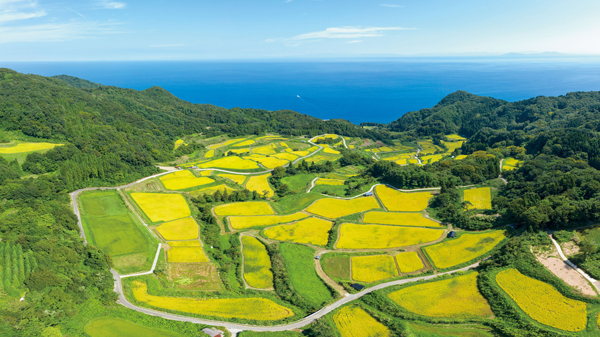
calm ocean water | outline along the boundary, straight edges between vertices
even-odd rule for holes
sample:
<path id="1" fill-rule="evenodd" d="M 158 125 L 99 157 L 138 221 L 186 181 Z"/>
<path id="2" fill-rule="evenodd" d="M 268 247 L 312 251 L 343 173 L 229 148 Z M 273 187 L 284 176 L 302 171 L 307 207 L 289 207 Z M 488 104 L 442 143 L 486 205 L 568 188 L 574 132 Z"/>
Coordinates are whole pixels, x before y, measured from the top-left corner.
<path id="1" fill-rule="evenodd" d="M 181 99 L 195 103 L 208 103 L 225 107 L 259 108 L 268 110 L 289 109 L 325 119 L 344 118 L 356 123 L 365 122 L 389 123 L 409 111 L 431 107 L 448 94 L 458 90 L 513 101 L 539 96 L 552 96 L 574 91 L 600 91 L 600 61 L 570 59 L 566 60 L 430 60 L 404 59 L 357 62 L 155 62 L 78 62 L 28 63 L 0 62 L 0 67 L 10 68 L 20 72 L 47 76 L 67 74 L 102 84 L 143 90 L 153 86 L 163 87 Z"/>

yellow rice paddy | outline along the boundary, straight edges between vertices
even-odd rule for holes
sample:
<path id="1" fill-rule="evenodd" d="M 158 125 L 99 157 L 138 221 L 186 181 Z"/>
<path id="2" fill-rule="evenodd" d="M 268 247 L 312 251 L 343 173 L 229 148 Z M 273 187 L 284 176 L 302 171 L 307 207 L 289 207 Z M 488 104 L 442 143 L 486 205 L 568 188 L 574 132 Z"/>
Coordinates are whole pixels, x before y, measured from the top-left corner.
<path id="1" fill-rule="evenodd" d="M 491 189 L 490 187 L 484 187 L 482 188 L 477 188 L 465 190 L 463 192 L 463 197 L 464 201 L 469 201 L 473 205 L 468 208 L 483 209 L 492 209 L 491 200 L 492 200 Z"/>
<path id="2" fill-rule="evenodd" d="M 298 156 L 292 153 L 284 152 L 286 153 L 279 153 L 271 156 L 281 160 L 292 161 L 296 160 L 298 157 Z"/>
<path id="3" fill-rule="evenodd" d="M 214 209 L 215 214 L 219 216 L 237 216 L 260 215 L 270 215 L 275 214 L 269 203 L 265 202 L 242 202 L 238 203 L 233 203 L 216 206 Z"/>
<path id="4" fill-rule="evenodd" d="M 159 177 L 161 181 L 167 190 L 181 190 L 193 187 L 210 184 L 214 182 L 214 180 L 207 177 L 196 177 L 191 171 L 187 170 L 182 170 Z"/>
<path id="5" fill-rule="evenodd" d="M 352 277 L 354 281 L 370 283 L 398 276 L 397 269 L 393 257 L 389 255 L 373 255 L 371 256 L 356 256 L 351 258 L 352 272 Z"/>
<path id="6" fill-rule="evenodd" d="M 395 258 L 401 273 L 409 273 L 417 271 L 423 269 L 424 267 L 423 263 L 419 256 L 417 252 L 403 252 L 396 255 Z"/>
<path id="7" fill-rule="evenodd" d="M 57 146 L 61 146 L 64 144 L 54 144 L 42 142 L 40 143 L 20 143 L 15 146 L 5 147 L 0 147 L 0 154 L 12 154 L 29 152 L 36 151 L 46 150 L 51 149 Z"/>
<path id="8" fill-rule="evenodd" d="M 363 221 L 365 223 L 380 224 L 393 225 L 406 226 L 423 227 L 442 228 L 443 226 L 436 222 L 424 217 L 421 213 L 402 213 L 388 212 L 372 211 L 365 214 Z"/>
<path id="9" fill-rule="evenodd" d="M 250 287 L 261 289 L 268 289 L 273 287 L 273 275 L 270 269 L 271 267 L 271 263 L 270 258 L 264 245 L 256 238 L 247 236 L 243 236 L 242 238 L 244 262 L 244 278 Z"/>
<path id="10" fill-rule="evenodd" d="M 222 185 L 214 186 L 197 190 L 189 192 L 194 196 L 197 196 L 205 194 L 213 194 L 217 191 L 225 192 L 223 191 L 226 190 L 229 192 L 231 192 L 235 190 L 223 184 Z"/>
<path id="11" fill-rule="evenodd" d="M 202 244 L 197 240 L 192 240 L 190 241 L 169 241 L 168 244 L 171 247 L 202 247 Z"/>
<path id="12" fill-rule="evenodd" d="M 224 174 L 218 174 L 219 177 L 221 177 L 229 179 L 233 181 L 238 184 L 242 185 L 245 181 L 247 176 L 243 175 L 230 174 L 226 174 L 222 173 Z"/>
<path id="13" fill-rule="evenodd" d="M 418 192 L 406 193 L 395 190 L 384 185 L 378 185 L 375 189 L 377 196 L 388 210 L 388 211 L 411 212 L 420 212 L 427 208 L 429 200 L 433 195 L 429 192 Z"/>
<path id="14" fill-rule="evenodd" d="M 237 156 L 230 156 L 226 157 L 220 158 L 198 165 L 199 168 L 211 168 L 236 169 L 240 170 L 249 169 L 255 169 L 259 168 L 258 164 L 254 161 L 243 159 Z"/>
<path id="15" fill-rule="evenodd" d="M 266 157 L 258 156 L 254 155 L 256 156 L 249 157 L 245 157 L 243 158 L 253 160 L 257 162 L 258 162 L 268 169 L 273 169 L 279 166 L 283 166 L 287 164 L 289 162 L 286 160 L 277 158 L 274 156 L 270 157 Z"/>
<path id="16" fill-rule="evenodd" d="M 257 154 L 267 155 L 271 155 L 276 153 L 275 146 L 272 144 L 268 144 L 270 145 L 258 146 L 260 147 L 255 147 L 252 149 L 252 153 Z"/>
<path id="17" fill-rule="evenodd" d="M 336 248 L 341 249 L 382 249 L 403 247 L 430 242 L 439 239 L 444 232 L 443 230 L 423 228 L 402 227 L 398 226 L 374 225 L 362 225 L 346 223 L 340 226 L 340 236 Z"/>
<path id="18" fill-rule="evenodd" d="M 340 154 L 340 152 L 336 150 L 329 148 L 324 148 L 324 153 L 333 154 Z"/>
<path id="19" fill-rule="evenodd" d="M 451 135 L 447 135 L 445 136 L 449 139 L 456 140 L 466 140 L 467 138 L 460 136 L 456 134 L 452 134 Z"/>
<path id="20" fill-rule="evenodd" d="M 389 337 L 391 332 L 382 324 L 377 321 L 361 308 L 354 306 L 345 306 L 332 316 L 338 330 L 342 337 Z"/>
<path id="21" fill-rule="evenodd" d="M 131 193 L 131 196 L 137 204 L 148 217 L 151 222 L 169 221 L 186 217 L 190 217 L 191 213 L 187 203 L 182 195 L 178 194 L 148 193 Z"/>
<path id="22" fill-rule="evenodd" d="M 307 218 L 309 219 L 302 220 L 290 225 L 281 225 L 268 228 L 263 232 L 265 236 L 271 239 L 282 241 L 286 241 L 324 246 L 328 243 L 329 231 L 332 227 L 332 223 L 328 221 L 317 218 Z"/>
<path id="23" fill-rule="evenodd" d="M 339 186 L 344 185 L 345 181 L 344 180 L 334 179 L 320 178 L 316 180 L 315 184 L 318 185 L 335 185 Z"/>
<path id="24" fill-rule="evenodd" d="M 263 175 L 256 175 L 250 176 L 245 186 L 248 190 L 257 192 L 261 195 L 265 195 L 269 197 L 273 196 L 274 192 L 270 186 L 268 180 L 271 175 L 270 173 Z"/>
<path id="25" fill-rule="evenodd" d="M 231 225 L 233 229 L 244 229 L 254 227 L 265 226 L 269 226 L 283 223 L 287 223 L 306 218 L 309 216 L 301 212 L 289 215 L 279 215 L 257 216 L 233 216 L 228 218 L 228 220 Z"/>
<path id="26" fill-rule="evenodd" d="M 144 303 L 153 307 L 182 312 L 192 313 L 206 316 L 222 318 L 232 318 L 265 321 L 269 321 L 280 320 L 294 315 L 293 311 L 276 303 L 271 300 L 263 298 L 243 298 L 217 299 L 211 298 L 201 299 L 157 296 L 148 294 L 146 282 L 134 281 L 132 285 L 133 295 L 137 301 Z"/>
<path id="27" fill-rule="evenodd" d="M 462 160 L 468 157 L 466 156 L 468 155 L 459 155 L 454 158 L 456 160 Z"/>
<path id="28" fill-rule="evenodd" d="M 410 311 L 424 316 L 448 318 L 461 318 L 465 319 L 483 317 L 489 317 L 493 314 L 486 300 L 479 292 L 477 286 L 477 277 L 478 273 L 474 272 L 444 280 L 421 284 L 407 287 L 389 294 L 388 297 L 401 306 Z"/>
<path id="29" fill-rule="evenodd" d="M 199 171 L 201 176 L 205 177 L 208 176 L 209 176 L 215 171 L 211 170 L 207 170 L 203 171 Z"/>
<path id="30" fill-rule="evenodd" d="M 170 222 L 163 223 L 158 227 L 156 229 L 165 240 L 190 240 L 198 238 L 198 225 L 192 217 L 181 219 Z"/>
<path id="31" fill-rule="evenodd" d="M 210 150 L 206 152 L 204 156 L 206 158 L 212 158 L 214 156 L 215 150 Z"/>
<path id="32" fill-rule="evenodd" d="M 346 200 L 330 198 L 320 199 L 316 201 L 305 210 L 314 214 L 333 219 L 356 213 L 358 213 L 374 209 L 381 208 L 374 197 L 363 197 L 350 200 Z"/>
<path id="33" fill-rule="evenodd" d="M 495 231 L 487 232 L 476 234 L 462 234 L 459 238 L 445 240 L 437 244 L 423 248 L 430 258 L 435 267 L 442 269 L 448 268 L 470 261 L 478 257 L 483 255 L 491 250 L 505 238 L 504 231 L 499 230 Z"/>
<path id="34" fill-rule="evenodd" d="M 242 142 L 241 142 L 234 145 L 234 147 L 239 147 L 248 146 L 253 144 L 256 142 L 253 140 L 247 140 Z"/>
<path id="35" fill-rule="evenodd" d="M 586 303 L 578 301 L 565 297 L 553 287 L 550 285 L 522 274 L 516 269 L 510 269 L 499 272 L 496 276 L 496 280 L 498 284 L 517 304 L 523 311 L 533 319 L 543 324 L 559 329 L 569 331 L 581 331 L 586 328 L 587 318 Z"/>
<path id="36" fill-rule="evenodd" d="M 201 247 L 193 246 L 172 246 L 167 252 L 168 261 L 171 263 L 195 263 L 208 262 L 209 260 Z"/>
<path id="37" fill-rule="evenodd" d="M 232 149 L 227 152 L 229 153 L 233 153 L 237 154 L 250 153 L 250 149 L 248 148 L 242 148 L 240 149 Z"/>

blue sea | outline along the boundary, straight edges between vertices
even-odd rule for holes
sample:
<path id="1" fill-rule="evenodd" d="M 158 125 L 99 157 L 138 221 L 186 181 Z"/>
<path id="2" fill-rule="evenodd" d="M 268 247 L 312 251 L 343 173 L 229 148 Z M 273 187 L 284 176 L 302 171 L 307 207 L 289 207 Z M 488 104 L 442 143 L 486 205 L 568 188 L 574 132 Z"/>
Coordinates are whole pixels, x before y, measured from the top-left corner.
<path id="1" fill-rule="evenodd" d="M 48 76 L 65 74 L 78 77 L 102 84 L 141 90 L 154 86 L 162 87 L 181 99 L 195 103 L 207 103 L 228 108 L 237 107 L 273 110 L 289 109 L 324 119 L 343 118 L 355 123 L 366 122 L 390 123 L 409 111 L 432 107 L 445 96 L 457 90 L 464 90 L 475 94 L 513 101 L 539 96 L 553 96 L 575 91 L 600 91 L 600 60 L 586 58 L 574 59 L 414 59 L 388 59 L 355 61 L 276 61 L 218 62 L 214 61 L 174 62 L 0 62 L 0 67 L 10 68 L 20 72 Z"/>

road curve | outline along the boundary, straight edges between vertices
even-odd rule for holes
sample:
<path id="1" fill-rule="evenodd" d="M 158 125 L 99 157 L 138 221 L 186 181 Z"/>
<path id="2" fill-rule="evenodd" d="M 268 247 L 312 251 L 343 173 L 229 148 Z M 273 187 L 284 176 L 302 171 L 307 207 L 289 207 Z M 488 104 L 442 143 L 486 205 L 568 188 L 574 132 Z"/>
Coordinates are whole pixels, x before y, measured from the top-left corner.
<path id="1" fill-rule="evenodd" d="M 256 326 L 226 322 L 190 317 L 139 307 L 130 303 L 124 295 L 122 287 L 121 276 L 115 271 L 111 269 L 115 283 L 115 291 L 119 297 L 119 303 L 128 308 L 142 313 L 167 319 L 198 324 L 221 326 L 234 331 L 276 332 L 302 328 L 342 306 L 360 298 L 374 291 L 393 286 L 416 282 L 423 280 L 429 280 L 440 276 L 468 270 L 479 266 L 479 261 L 475 264 L 455 270 L 432 275 L 386 282 L 364 290 L 356 294 L 352 294 L 345 297 L 298 321 L 284 325 L 268 326 Z"/>

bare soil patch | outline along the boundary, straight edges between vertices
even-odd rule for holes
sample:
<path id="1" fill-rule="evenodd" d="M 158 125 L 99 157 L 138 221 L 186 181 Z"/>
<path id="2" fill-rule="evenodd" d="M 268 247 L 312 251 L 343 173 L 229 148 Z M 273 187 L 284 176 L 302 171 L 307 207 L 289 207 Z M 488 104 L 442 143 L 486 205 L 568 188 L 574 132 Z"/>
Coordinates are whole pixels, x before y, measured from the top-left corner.
<path id="1" fill-rule="evenodd" d="M 212 290 L 220 290 L 219 275 L 216 266 L 208 262 L 203 263 L 170 263 L 169 266 L 170 275 L 176 287 L 185 290 L 203 290 L 207 291 Z"/>
<path id="2" fill-rule="evenodd" d="M 578 272 L 562 260 L 559 257 L 558 253 L 553 246 L 552 250 L 548 250 L 541 252 L 535 252 L 536 258 L 550 271 L 569 285 L 573 287 L 584 295 L 597 296 L 597 294 L 588 281 Z"/>
<path id="3" fill-rule="evenodd" d="M 570 242 L 567 242 L 560 244 L 561 248 L 562 249 L 564 254 L 568 257 L 575 255 L 580 252 L 578 251 L 580 250 L 576 243 L 572 241 L 568 241 Z"/>

